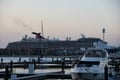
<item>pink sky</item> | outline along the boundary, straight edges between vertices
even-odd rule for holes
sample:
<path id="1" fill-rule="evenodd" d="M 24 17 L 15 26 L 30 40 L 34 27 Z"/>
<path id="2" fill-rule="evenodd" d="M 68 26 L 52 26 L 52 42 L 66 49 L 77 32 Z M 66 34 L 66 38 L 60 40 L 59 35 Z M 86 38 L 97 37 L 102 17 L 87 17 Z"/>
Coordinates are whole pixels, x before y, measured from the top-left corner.
<path id="1" fill-rule="evenodd" d="M 44 31 L 45 37 L 50 36 L 51 40 L 54 37 L 61 39 L 65 39 L 66 37 L 70 37 L 73 39 L 77 39 L 82 36 L 79 35 L 82 33 L 86 35 L 86 37 L 95 37 L 102 38 L 102 28 L 105 28 L 106 30 L 105 39 L 110 45 L 119 46 L 120 46 L 120 36 L 119 38 L 120 32 L 119 33 L 120 27 L 120 0 L 0 0 L 0 47 L 2 48 L 6 47 L 9 42 L 18 41 L 26 34 L 30 36 L 34 36 L 31 33 L 31 31 L 41 32 L 40 22 L 43 21 L 44 25 Z"/>

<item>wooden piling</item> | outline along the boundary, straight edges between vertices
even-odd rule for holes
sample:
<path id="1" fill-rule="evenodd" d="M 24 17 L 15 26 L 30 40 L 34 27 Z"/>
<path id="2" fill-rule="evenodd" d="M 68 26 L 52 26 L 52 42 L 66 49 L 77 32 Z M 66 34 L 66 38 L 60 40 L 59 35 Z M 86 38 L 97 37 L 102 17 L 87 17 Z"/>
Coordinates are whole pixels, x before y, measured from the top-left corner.
<path id="1" fill-rule="evenodd" d="M 34 65 L 34 71 L 36 68 L 36 63 L 34 58 L 32 61 Z"/>
<path id="2" fill-rule="evenodd" d="M 3 63 L 3 58 L 1 58 L 1 63 Z"/>
<path id="3" fill-rule="evenodd" d="M 10 70 L 12 74 L 13 72 L 13 61 L 11 59 L 10 66 Z"/>
<path id="4" fill-rule="evenodd" d="M 27 65 L 26 61 L 24 59 L 24 69 L 26 69 Z"/>
<path id="5" fill-rule="evenodd" d="M 38 57 L 38 62 L 40 65 L 40 57 Z"/>
<path id="6" fill-rule="evenodd" d="M 9 65 L 7 63 L 5 66 L 5 80 L 8 80 L 9 76 Z"/>
<path id="7" fill-rule="evenodd" d="M 115 62 L 115 72 L 118 73 L 119 73 L 119 62 Z"/>
<path id="8" fill-rule="evenodd" d="M 19 57 L 19 62 L 21 62 L 21 57 Z"/>
<path id="9" fill-rule="evenodd" d="M 62 67 L 61 71 L 64 72 L 64 63 L 65 65 L 64 60 L 63 58 L 62 63 Z"/>
<path id="10" fill-rule="evenodd" d="M 57 61 L 60 61 L 58 59 L 57 57 Z"/>
<path id="11" fill-rule="evenodd" d="M 104 80 L 108 80 L 108 67 L 109 66 L 105 65 L 104 70 Z"/>
<path id="12" fill-rule="evenodd" d="M 118 68 L 117 72 L 119 73 L 119 69 L 120 71 L 119 67 L 120 63 L 118 61 L 117 63 L 117 70 Z"/>
<path id="13" fill-rule="evenodd" d="M 52 55 L 52 63 L 54 61 L 54 57 Z"/>

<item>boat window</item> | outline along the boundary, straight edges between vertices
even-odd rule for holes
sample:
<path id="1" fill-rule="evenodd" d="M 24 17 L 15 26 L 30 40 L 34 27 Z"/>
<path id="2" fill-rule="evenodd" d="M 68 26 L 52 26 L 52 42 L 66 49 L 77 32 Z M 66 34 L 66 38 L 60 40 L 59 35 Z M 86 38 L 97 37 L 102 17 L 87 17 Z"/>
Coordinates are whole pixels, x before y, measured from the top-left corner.
<path id="1" fill-rule="evenodd" d="M 86 57 L 100 57 L 105 58 L 106 56 L 106 52 L 102 50 L 89 50 L 86 55 Z"/>
<path id="2" fill-rule="evenodd" d="M 88 64 L 85 62 L 81 62 L 81 61 L 77 63 L 77 67 L 92 67 L 92 64 Z"/>
<path id="3" fill-rule="evenodd" d="M 92 64 L 77 64 L 77 67 L 92 67 Z"/>

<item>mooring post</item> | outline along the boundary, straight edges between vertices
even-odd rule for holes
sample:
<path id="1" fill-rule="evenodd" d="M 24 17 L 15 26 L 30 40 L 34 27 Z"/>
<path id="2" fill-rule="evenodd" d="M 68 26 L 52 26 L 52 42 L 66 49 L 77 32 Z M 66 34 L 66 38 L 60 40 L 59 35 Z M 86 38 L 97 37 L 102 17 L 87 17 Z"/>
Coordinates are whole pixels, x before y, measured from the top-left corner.
<path id="1" fill-rule="evenodd" d="M 32 61 L 34 65 L 34 71 L 36 68 L 36 63 L 34 58 Z"/>
<path id="2" fill-rule="evenodd" d="M 105 65 L 104 70 L 104 80 L 108 80 L 108 67 L 109 66 Z"/>
<path id="3" fill-rule="evenodd" d="M 12 74 L 13 72 L 13 61 L 11 59 L 10 66 L 10 70 Z"/>
<path id="4" fill-rule="evenodd" d="M 5 80 L 8 80 L 9 76 L 9 65 L 7 63 L 5 66 Z"/>
<path id="5" fill-rule="evenodd" d="M 52 55 L 52 63 L 54 61 L 54 57 Z"/>
<path id="6" fill-rule="evenodd" d="M 119 68 L 120 64 L 120 60 L 118 63 L 118 74 L 120 71 L 120 66 Z"/>
<path id="7" fill-rule="evenodd" d="M 119 62 L 117 62 L 117 70 L 118 68 L 117 72 L 119 73 Z"/>
<path id="8" fill-rule="evenodd" d="M 71 62 L 71 57 L 69 58 L 70 60 Z"/>
<path id="9" fill-rule="evenodd" d="M 118 73 L 119 73 L 119 62 L 115 62 L 115 72 Z"/>
<path id="10" fill-rule="evenodd" d="M 57 63 L 58 61 L 58 56 L 57 58 Z"/>
<path id="11" fill-rule="evenodd" d="M 26 69 L 27 65 L 26 61 L 24 59 L 24 69 Z"/>
<path id="12" fill-rule="evenodd" d="M 62 59 L 62 71 L 64 74 L 64 59 Z"/>
<path id="13" fill-rule="evenodd" d="M 114 63 L 115 69 L 115 74 L 117 71 L 117 62 Z"/>
<path id="14" fill-rule="evenodd" d="M 21 57 L 19 57 L 19 62 L 21 62 Z"/>
<path id="15" fill-rule="evenodd" d="M 3 63 L 3 58 L 1 58 L 1 63 Z"/>
<path id="16" fill-rule="evenodd" d="M 40 57 L 38 57 L 38 62 L 40 65 Z"/>

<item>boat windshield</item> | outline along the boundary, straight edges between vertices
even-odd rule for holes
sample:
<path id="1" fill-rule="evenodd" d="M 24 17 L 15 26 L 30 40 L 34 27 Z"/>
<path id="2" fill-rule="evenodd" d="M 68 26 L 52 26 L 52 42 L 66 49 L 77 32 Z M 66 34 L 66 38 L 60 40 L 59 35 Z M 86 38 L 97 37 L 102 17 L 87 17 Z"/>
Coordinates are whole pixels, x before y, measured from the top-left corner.
<path id="1" fill-rule="evenodd" d="M 87 54 L 86 52 L 86 57 L 100 57 L 105 58 L 107 56 L 105 51 L 103 50 L 88 50 Z"/>
<path id="2" fill-rule="evenodd" d="M 77 64 L 77 67 L 92 67 L 92 64 Z"/>

